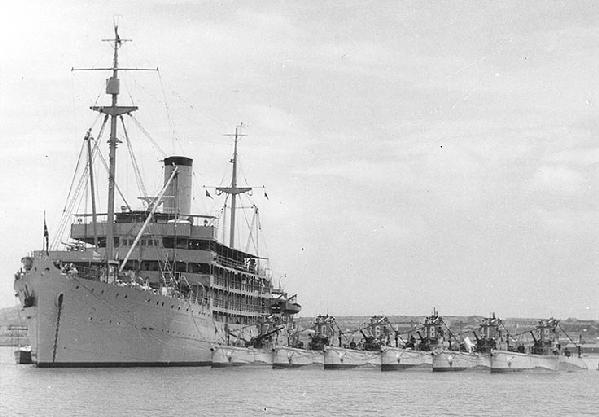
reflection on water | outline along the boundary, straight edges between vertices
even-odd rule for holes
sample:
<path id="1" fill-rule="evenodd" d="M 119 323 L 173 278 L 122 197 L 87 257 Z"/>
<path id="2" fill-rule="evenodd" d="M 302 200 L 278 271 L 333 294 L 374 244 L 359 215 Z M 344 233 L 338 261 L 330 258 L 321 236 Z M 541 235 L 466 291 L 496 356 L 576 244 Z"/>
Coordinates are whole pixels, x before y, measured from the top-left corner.
<path id="1" fill-rule="evenodd" d="M 267 369 L 153 368 L 75 369 L 40 369 L 26 365 L 15 365 L 11 348 L 1 347 L 0 352 L 0 416 L 94 416 L 99 415 L 122 416 L 142 415 L 147 416 L 244 416 L 249 415 L 320 416 L 325 415 L 362 416 L 366 415 L 387 416 L 536 416 L 597 415 L 599 411 L 595 404 L 599 393 L 599 374 L 596 370 L 573 373 L 539 374 L 492 374 L 483 373 L 435 374 L 427 372 L 382 372 L 375 370 L 327 371 L 315 369 L 273 370 Z"/>

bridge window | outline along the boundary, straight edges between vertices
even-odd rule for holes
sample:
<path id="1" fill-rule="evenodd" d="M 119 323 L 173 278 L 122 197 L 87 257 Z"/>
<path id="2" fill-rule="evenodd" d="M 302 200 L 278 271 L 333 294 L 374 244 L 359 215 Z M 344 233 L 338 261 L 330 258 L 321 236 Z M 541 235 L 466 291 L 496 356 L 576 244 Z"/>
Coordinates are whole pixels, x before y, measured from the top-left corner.
<path id="1" fill-rule="evenodd" d="M 189 263 L 188 266 L 188 272 L 195 273 L 209 274 L 210 272 L 210 264 L 204 263 Z"/>
<path id="2" fill-rule="evenodd" d="M 206 240 L 199 240 L 191 239 L 193 240 L 189 240 L 188 247 L 189 249 L 196 250 L 210 250 L 210 241 Z"/>
<path id="3" fill-rule="evenodd" d="M 147 261 L 142 261 L 141 266 L 141 270 L 150 271 L 158 271 L 160 270 L 158 261 L 146 260 Z"/>
<path id="4" fill-rule="evenodd" d="M 175 272 L 187 272 L 187 268 L 186 263 L 182 262 L 176 262 L 175 265 Z"/>

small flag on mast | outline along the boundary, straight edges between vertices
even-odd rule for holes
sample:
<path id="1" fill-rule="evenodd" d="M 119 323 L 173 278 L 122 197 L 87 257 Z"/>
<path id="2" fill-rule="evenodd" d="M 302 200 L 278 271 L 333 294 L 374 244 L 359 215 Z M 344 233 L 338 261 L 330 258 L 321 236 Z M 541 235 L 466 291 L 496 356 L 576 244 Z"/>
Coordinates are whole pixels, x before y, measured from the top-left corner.
<path id="1" fill-rule="evenodd" d="M 268 195 L 265 191 L 264 193 L 264 197 L 267 199 L 269 199 Z"/>
<path id="2" fill-rule="evenodd" d="M 209 190 L 205 190 L 206 197 L 208 197 L 212 199 L 213 198 L 208 191 Z"/>

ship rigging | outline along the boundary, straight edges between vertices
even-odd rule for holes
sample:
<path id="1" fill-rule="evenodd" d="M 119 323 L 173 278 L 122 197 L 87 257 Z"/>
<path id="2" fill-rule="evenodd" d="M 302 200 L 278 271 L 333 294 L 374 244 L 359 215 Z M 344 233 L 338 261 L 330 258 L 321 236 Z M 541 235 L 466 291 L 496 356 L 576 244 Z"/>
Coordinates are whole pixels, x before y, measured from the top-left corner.
<path id="1" fill-rule="evenodd" d="M 120 105 L 118 101 L 120 90 L 119 71 L 146 70 L 119 67 L 119 49 L 126 40 L 121 38 L 115 24 L 113 39 L 107 39 L 113 46 L 112 67 L 88 69 L 111 71 L 105 91 L 110 97 L 110 105 L 90 107 L 103 120 L 94 138 L 91 127 L 86 131 L 60 224 L 50 247 L 22 258 L 23 267 L 15 276 L 14 287 L 28 317 L 29 336 L 32 343 L 32 360 L 39 366 L 136 366 L 209 365 L 211 360 L 211 347 L 225 340 L 229 331 L 262 323 L 273 314 L 296 314 L 300 308 L 296 302 L 288 303 L 274 290 L 266 259 L 235 247 L 237 198 L 256 187 L 240 187 L 237 180 L 239 127 L 234 134 L 233 173 L 230 187 L 215 187 L 215 193 L 231 196 L 229 244 L 217 241 L 217 218 L 211 215 L 193 214 L 191 206 L 192 197 L 193 159 L 180 155 L 163 156 L 163 183 L 154 197 L 147 193 L 124 120 L 127 115 L 153 143 L 153 139 L 131 114 L 139 107 Z M 118 144 L 122 143 L 117 132 L 119 121 L 145 208 L 133 210 L 116 181 L 116 160 Z M 95 161 L 99 159 L 108 175 L 107 213 L 97 213 Z M 107 126 L 110 126 L 108 163 L 101 152 L 99 144 Z M 84 195 L 86 189 L 85 201 L 91 200 L 91 213 L 75 214 Z M 117 193 L 124 203 L 120 212 L 115 211 L 115 197 Z M 68 227 L 70 240 L 61 248 L 62 238 Z M 259 229 L 258 212 L 254 205 L 255 218 L 251 223 Z M 281 309 L 289 304 L 294 308 Z"/>

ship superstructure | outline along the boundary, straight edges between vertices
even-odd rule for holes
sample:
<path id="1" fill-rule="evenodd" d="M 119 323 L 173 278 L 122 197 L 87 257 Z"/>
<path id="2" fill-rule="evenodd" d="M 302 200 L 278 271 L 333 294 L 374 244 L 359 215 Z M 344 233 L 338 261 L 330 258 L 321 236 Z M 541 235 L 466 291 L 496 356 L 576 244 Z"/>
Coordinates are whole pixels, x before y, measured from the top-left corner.
<path id="1" fill-rule="evenodd" d="M 324 369 L 346 369 L 360 367 L 381 367 L 381 347 L 391 345 L 395 333 L 387 317 L 375 315 L 371 317 L 368 323 L 364 326 L 350 333 L 352 336 L 349 338 L 339 330 L 339 346 L 324 346 Z M 361 336 L 356 344 L 355 334 L 360 334 Z M 343 343 L 344 338 L 350 342 L 348 343 Z"/>
<path id="2" fill-rule="evenodd" d="M 15 276 L 15 289 L 26 313 L 32 348 L 32 360 L 39 366 L 77 366 L 210 365 L 210 347 L 223 342 L 232 329 L 256 325 L 272 314 L 280 314 L 281 308 L 299 311 L 300 307 L 294 300 L 282 305 L 280 297 L 273 297 L 273 286 L 265 258 L 234 248 L 236 197 L 250 191 L 251 187 L 237 187 L 238 129 L 234 135 L 233 173 L 230 186 L 216 188 L 216 192 L 231 196 L 229 245 L 217 241 L 216 217 L 191 213 L 193 159 L 183 156 L 170 156 L 163 159 L 164 178 L 163 187 L 156 196 L 144 196 L 146 207 L 134 211 L 128 204 L 115 213 L 115 189 L 120 193 L 115 178 L 117 144 L 122 142 L 117 136 L 117 126 L 122 123 L 122 134 L 127 135 L 123 117 L 137 110 L 137 106 L 119 106 L 118 99 L 120 82 L 118 52 L 123 42 L 115 24 L 113 45 L 113 64 L 105 86 L 111 105 L 90 107 L 105 117 L 95 141 L 90 128 L 85 137 L 89 165 L 84 170 L 91 184 L 92 212 L 78 215 L 70 226 L 70 242 L 65 249 L 50 248 L 46 231 L 46 247 L 23 258 L 23 267 Z M 97 213 L 94 188 L 93 164 L 105 126 L 109 126 L 108 204 L 106 213 Z"/>
<path id="3" fill-rule="evenodd" d="M 539 320 L 534 329 L 529 331 L 534 343 L 528 349 L 522 344 L 515 348 L 491 350 L 490 359 L 491 373 L 519 372 L 524 371 L 555 371 L 559 370 L 560 358 L 560 346 L 558 332 L 559 320 L 551 318 L 549 319 Z"/>
<path id="4" fill-rule="evenodd" d="M 381 371 L 404 370 L 430 370 L 432 366 L 432 351 L 442 347 L 445 334 L 448 330 L 443 318 L 439 314 L 437 310 L 433 309 L 432 315 L 426 317 L 419 330 L 408 333 L 408 340 L 400 347 L 397 333 L 395 346 L 383 346 L 381 349 Z"/>
<path id="5" fill-rule="evenodd" d="M 502 320 L 496 317 L 494 312 L 490 317 L 483 318 L 479 325 L 479 332 L 473 330 L 473 334 L 476 340 L 476 344 L 472 342 L 469 337 L 465 337 L 463 343 L 460 343 L 460 350 L 439 350 L 433 353 L 433 372 L 479 371 L 490 371 L 490 354 L 493 349 L 508 349 L 508 345 L 509 335 L 507 330 L 503 325 Z"/>

